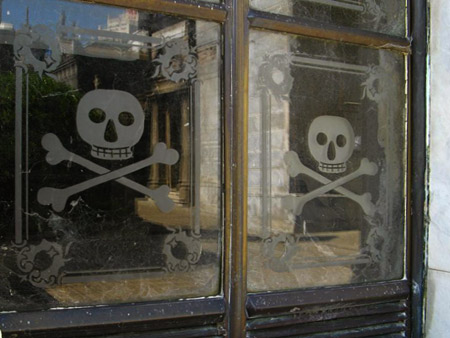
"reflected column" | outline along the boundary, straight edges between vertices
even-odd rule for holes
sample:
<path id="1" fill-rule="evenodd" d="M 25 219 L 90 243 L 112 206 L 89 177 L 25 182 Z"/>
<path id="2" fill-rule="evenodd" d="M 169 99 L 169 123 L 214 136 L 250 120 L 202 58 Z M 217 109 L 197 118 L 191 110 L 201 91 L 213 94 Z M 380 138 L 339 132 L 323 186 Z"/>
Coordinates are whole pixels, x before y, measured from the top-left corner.
<path id="1" fill-rule="evenodd" d="M 180 199 L 182 203 L 189 204 L 190 200 L 190 173 L 191 169 L 190 164 L 190 122 L 189 105 L 189 101 L 187 96 L 183 95 L 181 102 L 181 133 L 180 138 L 181 142 L 180 167 L 179 182 L 179 187 Z"/>
<path id="2" fill-rule="evenodd" d="M 159 139 L 159 133 L 158 118 L 159 110 L 158 105 L 156 100 L 152 100 L 151 105 L 151 118 L 150 139 L 150 143 L 152 148 L 158 143 Z M 150 167 L 150 174 L 148 186 L 152 189 L 157 189 L 160 185 L 159 170 L 160 164 L 156 164 L 151 166 Z"/>
<path id="3" fill-rule="evenodd" d="M 165 116 L 164 114 L 165 122 L 165 141 L 168 148 L 172 148 L 171 135 L 171 122 L 170 111 L 169 107 L 165 106 Z M 171 188 L 173 189 L 171 170 L 171 166 L 169 165 L 165 165 L 165 174 L 163 180 L 164 180 L 164 184 L 166 184 Z"/>

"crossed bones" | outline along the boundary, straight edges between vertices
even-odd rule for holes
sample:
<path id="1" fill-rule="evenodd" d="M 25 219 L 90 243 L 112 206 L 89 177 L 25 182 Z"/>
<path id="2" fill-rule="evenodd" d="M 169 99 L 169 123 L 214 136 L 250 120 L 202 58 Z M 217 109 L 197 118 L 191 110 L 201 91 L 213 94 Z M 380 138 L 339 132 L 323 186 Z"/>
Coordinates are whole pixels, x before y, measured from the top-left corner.
<path id="1" fill-rule="evenodd" d="M 318 197 L 323 194 L 332 190 L 336 191 L 359 204 L 366 215 L 373 216 L 376 210 L 376 206 L 371 202 L 372 196 L 368 192 L 361 195 L 356 194 L 351 191 L 341 186 L 363 175 L 369 175 L 373 176 L 377 173 L 378 169 L 377 165 L 366 158 L 362 158 L 360 166 L 356 171 L 334 181 L 332 181 L 307 167 L 301 163 L 297 153 L 293 151 L 290 151 L 285 154 L 284 158 L 289 176 L 294 177 L 300 174 L 304 174 L 316 180 L 324 185 L 300 197 L 290 197 L 288 202 L 296 215 L 300 215 L 305 204 L 313 199 Z"/>
<path id="2" fill-rule="evenodd" d="M 38 192 L 37 198 L 39 203 L 43 205 L 51 205 L 54 210 L 58 212 L 64 209 L 68 198 L 73 195 L 103 183 L 114 180 L 119 183 L 145 195 L 153 199 L 160 210 L 164 212 L 168 212 L 173 208 L 174 203 L 168 196 L 170 189 L 166 184 L 154 190 L 152 190 L 142 185 L 123 176 L 130 174 L 153 164 L 160 163 L 170 165 L 174 164 L 178 161 L 179 155 L 177 151 L 173 149 L 168 149 L 164 143 L 159 143 L 155 145 L 153 154 L 148 158 L 114 171 L 111 171 L 65 149 L 58 137 L 55 134 L 49 133 L 44 135 L 41 142 L 44 149 L 48 151 L 46 161 L 53 166 L 63 161 L 70 161 L 78 164 L 100 175 L 99 176 L 69 187 L 62 189 L 47 187 L 41 188 Z"/>

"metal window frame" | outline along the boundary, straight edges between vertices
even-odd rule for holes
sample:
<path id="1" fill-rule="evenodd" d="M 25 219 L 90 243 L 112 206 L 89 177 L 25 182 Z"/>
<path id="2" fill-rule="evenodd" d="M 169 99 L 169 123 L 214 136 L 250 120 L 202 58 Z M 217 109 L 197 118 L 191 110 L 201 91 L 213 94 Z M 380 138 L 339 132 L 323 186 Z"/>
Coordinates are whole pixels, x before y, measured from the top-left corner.
<path id="1" fill-rule="evenodd" d="M 111 5 L 211 21 L 222 24 L 224 71 L 222 94 L 224 98 L 223 115 L 223 186 L 224 200 L 223 219 L 224 226 L 222 295 L 204 299 L 150 302 L 109 306 L 54 310 L 22 313 L 0 313 L 0 326 L 4 334 L 32 335 L 38 337 L 68 336 L 87 335 L 155 330 L 173 337 L 216 336 L 245 337 L 246 330 L 267 325 L 263 320 L 251 321 L 247 318 L 256 315 L 278 315 L 297 306 L 324 305 L 337 298 L 341 304 L 352 303 L 371 304 L 375 301 L 394 300 L 409 298 L 407 302 L 387 306 L 410 310 L 407 332 L 413 337 L 421 337 L 423 333 L 425 264 L 424 265 L 426 231 L 424 226 L 427 198 L 426 176 L 427 172 L 426 76 L 427 64 L 427 0 L 409 0 L 409 36 L 405 39 L 382 34 L 267 13 L 250 9 L 249 0 L 224 0 L 223 5 L 191 0 L 77 0 L 83 2 Z M 409 120 L 409 185 L 407 198 L 409 207 L 407 230 L 407 280 L 389 281 L 360 286 L 347 286 L 269 293 L 247 294 L 247 235 L 248 101 L 249 29 L 261 29 L 389 49 L 410 55 Z M 352 315 L 346 309 L 340 316 Z M 384 311 L 375 303 L 376 311 Z"/>

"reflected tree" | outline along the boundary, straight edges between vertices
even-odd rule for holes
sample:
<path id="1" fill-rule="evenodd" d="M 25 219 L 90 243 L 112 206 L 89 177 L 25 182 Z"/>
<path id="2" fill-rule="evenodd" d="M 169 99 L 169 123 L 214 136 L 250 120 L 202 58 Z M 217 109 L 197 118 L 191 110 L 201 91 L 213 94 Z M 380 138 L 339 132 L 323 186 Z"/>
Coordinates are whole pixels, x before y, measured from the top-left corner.
<path id="1" fill-rule="evenodd" d="M 23 98 L 29 102 L 23 102 L 24 112 L 28 109 L 28 133 L 27 140 L 23 140 L 23 149 L 22 154 L 24 158 L 28 155 L 29 168 L 24 168 L 24 174 L 34 171 L 38 171 L 39 175 L 30 175 L 30 187 L 39 184 L 51 174 L 52 170 L 45 162 L 45 151 L 41 145 L 41 139 L 45 132 L 51 129 L 56 130 L 67 140 L 78 138 L 74 126 L 76 107 L 81 95 L 66 84 L 58 82 L 51 78 L 45 76 L 41 78 L 37 73 L 30 72 L 27 76 L 28 80 L 28 94 Z M 15 149 L 14 133 L 15 117 L 15 74 L 11 71 L 2 71 L 0 77 L 0 187 L 0 236 L 12 235 L 14 207 L 14 179 L 15 173 L 14 169 Z M 76 142 L 77 145 L 83 142 Z"/>

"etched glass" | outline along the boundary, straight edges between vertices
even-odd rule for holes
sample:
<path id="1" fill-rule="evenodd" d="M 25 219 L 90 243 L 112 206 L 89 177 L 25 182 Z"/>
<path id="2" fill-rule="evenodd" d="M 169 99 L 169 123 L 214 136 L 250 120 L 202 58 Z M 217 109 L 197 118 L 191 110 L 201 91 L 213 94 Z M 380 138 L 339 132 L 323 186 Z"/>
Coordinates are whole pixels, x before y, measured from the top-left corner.
<path id="1" fill-rule="evenodd" d="M 398 36 L 405 36 L 406 32 L 406 0 L 280 0 L 276 1 L 270 0 L 250 0 L 251 7 L 255 9 L 272 13 L 279 14 L 334 24 L 336 25 L 362 29 Z"/>
<path id="2" fill-rule="evenodd" d="M 404 264 L 406 145 L 406 103 L 405 58 L 403 54 L 353 45 L 251 30 L 250 41 L 248 187 L 248 288 L 250 292 L 358 283 L 402 278 Z"/>
<path id="3" fill-rule="evenodd" d="M 220 293 L 221 214 L 220 25 L 211 22 L 197 21 L 127 9 L 62 1 L 6 0 L 2 3 L 0 90 L 0 245 L 0 309 L 20 311 L 64 306 L 105 304 L 216 295 Z"/>

